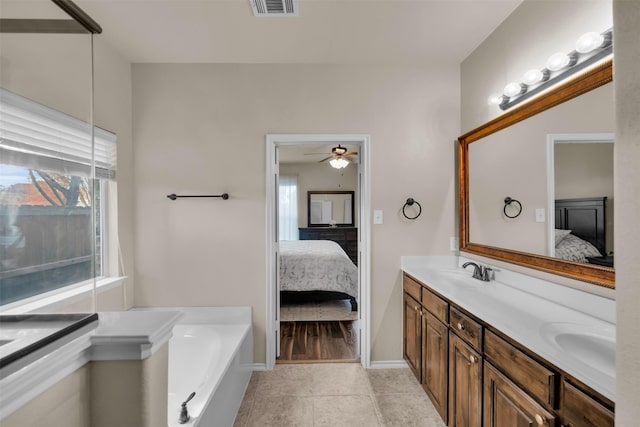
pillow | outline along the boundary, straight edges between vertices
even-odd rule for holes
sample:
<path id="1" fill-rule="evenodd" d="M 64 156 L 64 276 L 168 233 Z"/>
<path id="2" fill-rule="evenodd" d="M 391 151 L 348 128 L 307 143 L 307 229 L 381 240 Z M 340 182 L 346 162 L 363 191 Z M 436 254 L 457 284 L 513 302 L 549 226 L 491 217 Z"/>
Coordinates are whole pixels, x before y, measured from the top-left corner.
<path id="1" fill-rule="evenodd" d="M 555 247 L 557 247 L 560 242 L 568 235 L 571 233 L 571 230 L 555 229 Z"/>
<path id="2" fill-rule="evenodd" d="M 576 236 L 571 234 L 569 234 L 562 240 L 556 248 L 555 255 L 558 258 L 572 261 L 585 263 L 588 262 L 587 257 L 601 257 L 602 255 L 591 243 Z"/>

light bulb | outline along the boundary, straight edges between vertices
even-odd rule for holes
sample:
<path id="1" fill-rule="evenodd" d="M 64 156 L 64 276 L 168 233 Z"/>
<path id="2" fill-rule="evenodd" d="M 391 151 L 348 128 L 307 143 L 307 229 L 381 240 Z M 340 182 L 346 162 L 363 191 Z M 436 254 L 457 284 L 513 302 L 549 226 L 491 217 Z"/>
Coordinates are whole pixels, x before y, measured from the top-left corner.
<path id="1" fill-rule="evenodd" d="M 490 95 L 487 101 L 488 101 L 488 105 L 498 105 L 502 102 L 503 98 L 503 96 L 498 94 L 494 94 Z"/>
<path id="2" fill-rule="evenodd" d="M 504 89 L 504 95 L 508 97 L 512 97 L 521 94 L 523 91 L 523 87 L 519 84 L 521 83 L 511 82 L 506 85 Z"/>
<path id="3" fill-rule="evenodd" d="M 338 157 L 333 159 L 329 162 L 332 167 L 337 169 L 341 169 L 346 167 L 349 163 L 349 162 L 341 157 Z"/>
<path id="4" fill-rule="evenodd" d="M 603 35 L 596 32 L 589 32 L 584 34 L 577 40 L 576 47 L 576 51 L 580 53 L 587 53 L 592 51 L 597 48 L 602 46 L 606 38 Z"/>
<path id="5" fill-rule="evenodd" d="M 562 52 L 557 52 L 550 56 L 546 64 L 546 68 L 552 71 L 557 71 L 562 69 L 569 65 L 571 58 L 566 54 Z"/>
<path id="6" fill-rule="evenodd" d="M 538 83 L 542 81 L 544 77 L 544 75 L 542 71 L 535 69 L 533 69 L 526 72 L 523 77 L 523 82 L 528 85 L 533 85 Z"/>

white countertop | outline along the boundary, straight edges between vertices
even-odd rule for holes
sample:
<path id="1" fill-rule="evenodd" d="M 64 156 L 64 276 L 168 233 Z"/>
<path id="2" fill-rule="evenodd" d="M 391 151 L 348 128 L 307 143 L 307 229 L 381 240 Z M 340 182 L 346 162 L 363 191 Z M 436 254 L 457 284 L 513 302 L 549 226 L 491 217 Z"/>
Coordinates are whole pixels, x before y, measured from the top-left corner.
<path id="1" fill-rule="evenodd" d="M 540 285 L 545 291 L 537 294 L 525 291 L 514 283 L 502 283 L 497 280 L 486 282 L 471 278 L 472 266 L 465 270 L 459 267 L 466 259 L 454 257 L 402 257 L 402 270 L 425 284 L 444 297 L 510 337 L 555 366 L 578 379 L 615 403 L 615 324 L 604 319 L 610 319 L 611 306 L 615 307 L 615 303 L 609 299 L 547 282 Z M 518 273 L 510 272 L 506 274 L 495 275 L 514 280 L 530 281 L 530 277 Z M 598 317 L 588 314 L 592 308 L 593 312 L 604 311 Z M 588 348 L 584 348 L 585 338 Z"/>

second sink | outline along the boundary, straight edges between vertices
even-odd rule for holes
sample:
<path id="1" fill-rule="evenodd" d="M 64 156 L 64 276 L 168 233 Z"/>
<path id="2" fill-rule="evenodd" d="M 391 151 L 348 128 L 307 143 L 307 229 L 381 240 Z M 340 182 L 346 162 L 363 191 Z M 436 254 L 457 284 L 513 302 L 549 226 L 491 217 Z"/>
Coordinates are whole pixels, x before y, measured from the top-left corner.
<path id="1" fill-rule="evenodd" d="M 568 353 L 570 357 L 594 368 L 611 377 L 615 377 L 615 328 L 608 326 L 601 326 L 583 325 L 572 323 L 552 323 L 543 325 L 541 332 L 543 337 L 562 350 Z"/>

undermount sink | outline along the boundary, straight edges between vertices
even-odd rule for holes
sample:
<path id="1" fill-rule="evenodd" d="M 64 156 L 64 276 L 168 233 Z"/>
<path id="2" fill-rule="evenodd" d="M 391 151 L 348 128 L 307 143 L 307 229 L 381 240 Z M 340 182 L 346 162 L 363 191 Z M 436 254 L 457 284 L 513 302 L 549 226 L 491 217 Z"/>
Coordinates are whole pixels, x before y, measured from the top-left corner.
<path id="1" fill-rule="evenodd" d="M 611 326 L 590 326 L 571 323 L 550 323 L 544 325 L 541 329 L 542 336 L 554 345 L 567 353 L 570 357 L 579 361 L 611 377 L 615 377 L 615 328 Z"/>
<path id="2" fill-rule="evenodd" d="M 435 274 L 439 277 L 446 279 L 449 283 L 453 283 L 457 286 L 466 290 L 478 290 L 481 285 L 488 282 L 484 282 L 477 280 L 479 279 L 472 278 L 472 272 L 459 268 L 455 269 L 442 269 L 434 270 Z"/>

